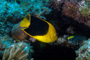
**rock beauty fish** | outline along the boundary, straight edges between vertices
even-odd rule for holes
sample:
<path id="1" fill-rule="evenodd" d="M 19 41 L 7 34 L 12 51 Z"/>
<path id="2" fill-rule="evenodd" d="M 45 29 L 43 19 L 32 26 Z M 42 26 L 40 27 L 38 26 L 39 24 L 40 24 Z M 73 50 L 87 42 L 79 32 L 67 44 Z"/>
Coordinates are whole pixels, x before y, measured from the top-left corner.
<path id="1" fill-rule="evenodd" d="M 21 29 L 28 35 L 33 38 L 37 39 L 39 41 L 46 43 L 50 43 L 55 41 L 56 39 L 57 41 L 58 36 L 57 38 L 56 31 L 53 25 L 47 21 L 43 19 L 38 18 L 30 15 L 29 13 L 28 15 L 28 19 L 25 15 L 24 19 L 20 22 L 20 27 L 24 27 Z"/>

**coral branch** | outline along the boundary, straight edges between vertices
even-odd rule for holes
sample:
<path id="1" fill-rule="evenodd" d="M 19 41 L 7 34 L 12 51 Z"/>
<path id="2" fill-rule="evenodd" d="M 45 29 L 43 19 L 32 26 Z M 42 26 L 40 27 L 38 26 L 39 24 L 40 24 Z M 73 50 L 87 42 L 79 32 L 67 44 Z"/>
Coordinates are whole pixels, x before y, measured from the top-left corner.
<path id="1" fill-rule="evenodd" d="M 10 49 L 5 49 L 4 56 L 3 54 L 3 59 L 1 60 L 13 60 L 11 59 L 18 60 L 27 60 L 28 55 L 29 55 L 27 51 L 29 50 L 25 48 L 27 47 L 25 43 L 21 42 L 22 43 L 13 44 L 13 45 L 8 48 Z"/>

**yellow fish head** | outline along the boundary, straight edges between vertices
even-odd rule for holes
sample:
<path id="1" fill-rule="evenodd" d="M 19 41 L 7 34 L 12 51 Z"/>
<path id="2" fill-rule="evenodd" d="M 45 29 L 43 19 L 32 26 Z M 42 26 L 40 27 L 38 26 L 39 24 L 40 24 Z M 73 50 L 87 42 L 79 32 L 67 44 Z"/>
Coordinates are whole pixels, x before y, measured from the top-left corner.
<path id="1" fill-rule="evenodd" d="M 58 38 L 59 37 L 55 34 L 48 36 L 51 38 L 48 39 L 48 43 L 50 43 L 56 41 Z"/>

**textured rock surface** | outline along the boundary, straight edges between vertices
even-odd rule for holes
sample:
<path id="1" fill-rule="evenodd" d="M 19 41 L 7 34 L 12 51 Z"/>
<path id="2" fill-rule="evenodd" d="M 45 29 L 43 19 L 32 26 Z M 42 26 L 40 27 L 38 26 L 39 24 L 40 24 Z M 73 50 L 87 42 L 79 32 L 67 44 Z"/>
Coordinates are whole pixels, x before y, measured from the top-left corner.
<path id="1" fill-rule="evenodd" d="M 18 39 L 22 40 L 26 38 L 28 36 L 23 32 L 25 31 L 21 30 L 20 23 L 16 24 L 15 24 L 12 29 L 11 34 L 12 32 L 12 36 L 14 39 Z"/>

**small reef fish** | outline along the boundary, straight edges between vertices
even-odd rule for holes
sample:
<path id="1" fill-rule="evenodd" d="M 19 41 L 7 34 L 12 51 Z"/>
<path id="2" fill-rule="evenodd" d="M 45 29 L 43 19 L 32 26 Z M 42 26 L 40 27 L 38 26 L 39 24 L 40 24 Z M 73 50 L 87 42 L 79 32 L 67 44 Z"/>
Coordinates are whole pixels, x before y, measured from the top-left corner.
<path id="1" fill-rule="evenodd" d="M 74 38 L 74 36 L 69 36 L 67 39 L 69 40 L 70 39 Z"/>
<path id="2" fill-rule="evenodd" d="M 21 29 L 28 35 L 33 38 L 37 39 L 39 41 L 46 43 L 50 43 L 56 41 L 58 37 L 57 38 L 56 31 L 53 25 L 47 21 L 43 19 L 37 18 L 33 16 L 32 17 L 29 13 L 28 15 L 28 19 L 26 16 L 20 23 L 20 27 L 24 27 Z"/>

